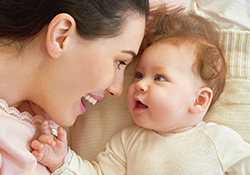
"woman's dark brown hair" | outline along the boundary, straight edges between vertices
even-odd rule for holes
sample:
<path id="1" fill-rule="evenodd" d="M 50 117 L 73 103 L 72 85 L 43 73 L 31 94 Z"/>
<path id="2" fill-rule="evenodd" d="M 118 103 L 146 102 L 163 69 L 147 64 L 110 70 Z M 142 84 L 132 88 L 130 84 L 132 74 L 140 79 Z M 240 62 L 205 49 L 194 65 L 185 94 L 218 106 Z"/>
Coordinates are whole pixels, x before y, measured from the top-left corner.
<path id="1" fill-rule="evenodd" d="M 94 39 L 100 37 L 110 37 L 118 35 L 127 16 L 126 12 L 130 11 L 135 12 L 146 17 L 147 19 L 149 8 L 149 4 L 148 0 L 0 0 L 0 39 L 3 40 L 3 39 L 13 41 L 23 41 L 32 38 L 48 25 L 53 18 L 58 14 L 63 13 L 68 13 L 75 19 L 77 27 L 78 34 L 86 39 Z"/>

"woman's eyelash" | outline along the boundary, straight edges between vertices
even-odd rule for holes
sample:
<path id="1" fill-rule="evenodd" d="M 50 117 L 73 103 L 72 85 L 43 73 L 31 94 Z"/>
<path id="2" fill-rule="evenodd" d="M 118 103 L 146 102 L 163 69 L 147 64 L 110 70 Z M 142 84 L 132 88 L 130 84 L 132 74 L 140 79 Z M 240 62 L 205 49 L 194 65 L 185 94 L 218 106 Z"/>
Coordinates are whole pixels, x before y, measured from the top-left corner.
<path id="1" fill-rule="evenodd" d="M 118 65 L 117 63 L 118 69 L 120 69 L 120 65 L 128 65 L 123 61 L 117 61 Z"/>

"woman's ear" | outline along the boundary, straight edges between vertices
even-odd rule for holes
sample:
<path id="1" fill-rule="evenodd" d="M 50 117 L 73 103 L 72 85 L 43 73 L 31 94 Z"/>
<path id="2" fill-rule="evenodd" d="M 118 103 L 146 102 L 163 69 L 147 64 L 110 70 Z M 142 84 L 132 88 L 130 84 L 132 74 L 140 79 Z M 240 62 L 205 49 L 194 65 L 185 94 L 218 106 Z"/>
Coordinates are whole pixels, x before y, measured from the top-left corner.
<path id="1" fill-rule="evenodd" d="M 207 110 L 209 107 L 210 106 L 213 95 L 213 91 L 210 88 L 206 87 L 201 87 L 197 92 L 196 98 L 195 98 L 194 102 L 190 108 L 190 112 L 194 113 L 198 113 L 207 111 Z"/>
<path id="2" fill-rule="evenodd" d="M 57 58 L 61 56 L 63 50 L 67 45 L 68 40 L 67 39 L 72 33 L 76 28 L 76 24 L 74 18 L 68 14 L 64 13 L 60 13 L 62 14 L 59 14 L 53 18 L 48 27 L 47 33 L 46 36 L 46 44 L 47 50 L 49 54 L 52 58 Z"/>

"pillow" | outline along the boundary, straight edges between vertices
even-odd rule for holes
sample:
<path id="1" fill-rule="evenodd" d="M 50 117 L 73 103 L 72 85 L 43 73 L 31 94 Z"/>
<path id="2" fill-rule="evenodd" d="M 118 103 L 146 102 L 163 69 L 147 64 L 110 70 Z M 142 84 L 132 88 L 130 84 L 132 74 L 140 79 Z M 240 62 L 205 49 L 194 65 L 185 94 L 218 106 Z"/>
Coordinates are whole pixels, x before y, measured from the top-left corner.
<path id="1" fill-rule="evenodd" d="M 226 60 L 227 66 L 227 74 L 225 87 L 222 94 L 218 100 L 210 109 L 205 117 L 205 121 L 209 121 L 228 126 L 232 128 L 242 136 L 244 140 L 250 143 L 250 31 L 244 31 L 225 29 L 221 31 L 221 42 L 224 46 L 224 55 Z"/>

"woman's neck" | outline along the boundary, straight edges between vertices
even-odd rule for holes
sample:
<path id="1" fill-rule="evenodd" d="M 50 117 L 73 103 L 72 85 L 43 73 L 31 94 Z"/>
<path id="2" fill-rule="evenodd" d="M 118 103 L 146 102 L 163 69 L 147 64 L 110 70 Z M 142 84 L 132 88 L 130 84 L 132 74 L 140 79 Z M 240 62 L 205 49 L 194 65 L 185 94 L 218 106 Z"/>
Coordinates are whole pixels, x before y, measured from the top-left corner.
<path id="1" fill-rule="evenodd" d="M 28 96 L 32 87 L 32 80 L 35 73 L 35 68 L 36 70 L 37 66 L 34 60 L 35 60 L 37 53 L 32 50 L 28 50 L 26 49 L 21 52 L 16 50 L 12 46 L 8 45 L 9 46 L 0 46 L 0 98 L 5 100 L 9 105 L 10 106 L 14 106 L 16 107 L 20 105 L 23 101 L 27 100 Z"/>

